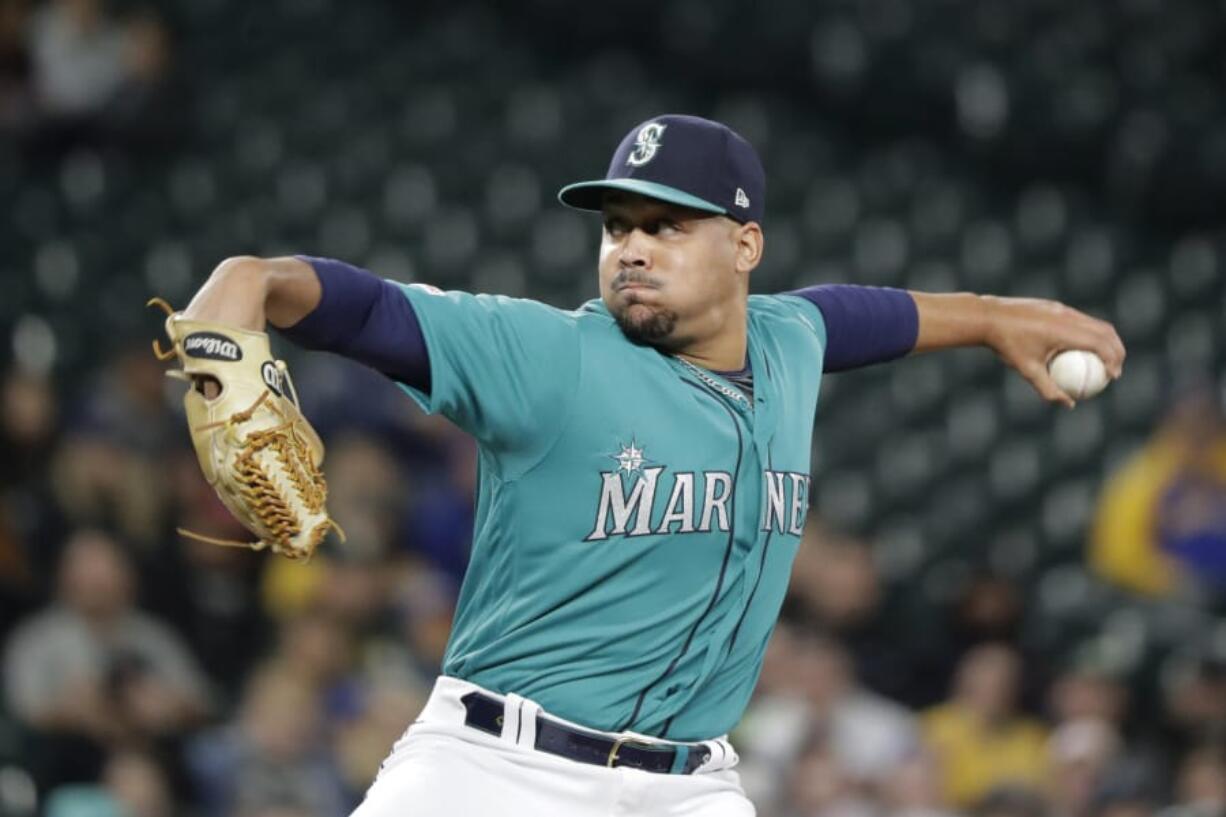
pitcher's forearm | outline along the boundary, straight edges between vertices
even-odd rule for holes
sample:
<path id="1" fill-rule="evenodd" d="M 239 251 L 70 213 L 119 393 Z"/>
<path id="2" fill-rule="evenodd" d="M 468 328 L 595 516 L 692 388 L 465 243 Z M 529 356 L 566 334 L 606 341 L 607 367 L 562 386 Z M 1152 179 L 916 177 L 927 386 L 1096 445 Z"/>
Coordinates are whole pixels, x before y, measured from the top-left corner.
<path id="1" fill-rule="evenodd" d="M 919 330 L 913 353 L 917 353 L 948 348 L 984 345 L 989 345 L 991 298 L 971 293 L 930 293 L 911 291 L 919 315 Z"/>
<path id="2" fill-rule="evenodd" d="M 919 315 L 919 337 L 914 351 L 919 352 L 945 348 L 982 345 L 992 349 L 1001 360 L 1016 370 L 1031 383 L 1044 399 L 1072 408 L 1076 402 L 1057 385 L 1047 369 L 1055 354 L 1067 350 L 1084 350 L 1098 355 L 1112 379 L 1121 376 L 1126 350 L 1114 327 L 1106 321 L 1092 317 L 1064 304 L 1052 300 L 984 295 L 967 293 L 939 294 L 912 292 Z"/>
<path id="3" fill-rule="evenodd" d="M 319 281 L 311 265 L 294 257 L 264 259 L 248 256 L 237 256 L 220 263 L 183 312 L 187 318 L 212 321 L 264 332 L 267 321 L 280 328 L 294 325 L 318 306 L 322 294 Z"/>

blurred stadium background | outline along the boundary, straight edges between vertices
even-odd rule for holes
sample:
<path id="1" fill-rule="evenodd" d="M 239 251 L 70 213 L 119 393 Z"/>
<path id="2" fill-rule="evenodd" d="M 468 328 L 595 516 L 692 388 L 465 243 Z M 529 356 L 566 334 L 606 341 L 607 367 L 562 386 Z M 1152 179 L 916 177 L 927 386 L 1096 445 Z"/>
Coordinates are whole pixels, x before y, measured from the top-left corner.
<path id="1" fill-rule="evenodd" d="M 182 0 L 0 0 L 0 615 L 5 693 L 0 708 L 0 815 L 324 817 L 347 814 L 428 689 L 444 645 L 472 522 L 473 447 L 449 425 L 423 417 L 382 378 L 328 355 L 300 356 L 283 341 L 310 415 L 327 439 L 334 511 L 352 540 L 304 566 L 180 540 L 174 526 L 238 535 L 201 480 L 180 417 L 179 392 L 148 351 L 162 321 L 141 305 L 154 293 L 181 307 L 217 262 L 233 254 L 337 256 L 398 280 L 534 297 L 568 308 L 594 296 L 598 223 L 554 204 L 561 183 L 599 174 L 628 126 L 663 111 L 722 118 L 758 146 L 768 170 L 767 250 L 757 292 L 830 281 L 1055 298 L 1115 322 L 1130 351 L 1124 379 L 1070 413 L 1051 408 L 984 350 L 922 357 L 825 379 L 816 423 L 812 517 L 758 694 L 738 733 L 743 779 L 764 817 L 1135 817 L 1226 812 L 1226 80 L 1226 5 L 1208 0 L 777 0 L 626 0 L 620 4 Z"/>

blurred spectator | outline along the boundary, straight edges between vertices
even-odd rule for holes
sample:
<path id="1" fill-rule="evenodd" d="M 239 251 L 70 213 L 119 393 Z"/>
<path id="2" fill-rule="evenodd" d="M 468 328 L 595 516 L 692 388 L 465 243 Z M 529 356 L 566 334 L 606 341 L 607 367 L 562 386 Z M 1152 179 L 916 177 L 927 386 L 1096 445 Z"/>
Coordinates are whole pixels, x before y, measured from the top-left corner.
<path id="1" fill-rule="evenodd" d="M 8 645 L 4 667 L 7 697 L 12 713 L 44 742 L 48 767 L 34 770 L 44 783 L 91 779 L 99 772 L 103 748 L 172 737 L 199 720 L 209 705 L 204 677 L 186 646 L 164 624 L 133 607 L 134 579 L 129 560 L 116 542 L 100 532 L 85 530 L 76 533 L 65 546 L 59 570 L 57 593 L 52 605 L 18 625 Z"/>
<path id="2" fill-rule="evenodd" d="M 91 380 L 76 415 L 70 419 L 76 429 L 84 433 L 102 436 L 141 456 L 159 458 L 166 452 L 185 448 L 182 418 L 177 407 L 172 411 L 167 401 L 165 369 L 144 344 L 128 344 L 110 358 Z"/>
<path id="3" fill-rule="evenodd" d="M 225 548 L 180 537 L 174 544 L 147 558 L 142 566 L 143 594 L 148 606 L 176 627 L 192 644 L 212 682 L 229 701 L 237 698 L 244 674 L 268 648 L 271 626 L 260 605 L 259 583 L 266 560 L 237 548 Z M 227 520 L 210 520 L 205 524 L 193 524 L 185 519 L 183 527 L 213 533 L 221 531 L 242 539 L 251 535 L 244 529 L 231 530 L 230 525 L 236 525 L 222 505 Z M 201 510 L 220 503 L 208 485 L 200 497 Z M 195 475 L 199 477 L 199 467 L 193 455 L 189 455 Z M 192 514 L 198 520 L 207 514 Z"/>
<path id="4" fill-rule="evenodd" d="M 103 0 L 52 0 L 35 11 L 29 25 L 29 47 L 34 104 L 37 124 L 31 143 L 41 152 L 57 152 L 80 140 L 116 136 L 128 138 L 140 132 L 150 100 L 164 80 L 169 62 L 168 37 L 162 24 L 147 10 L 125 21 L 110 12 Z"/>
<path id="5" fill-rule="evenodd" d="M 1096 719 L 1119 728 L 1123 725 L 1128 709 L 1130 695 L 1124 668 L 1112 660 L 1093 642 L 1087 642 L 1075 650 L 1049 686 L 1048 704 L 1052 717 L 1057 724 L 1080 719 Z"/>
<path id="6" fill-rule="evenodd" d="M 53 482 L 57 503 L 71 524 L 78 527 L 97 527 L 114 530 L 140 547 L 152 547 L 158 542 L 165 523 L 164 515 L 167 511 L 167 480 L 161 477 L 166 465 L 137 455 L 114 441 L 102 436 L 71 435 L 65 439 L 57 451 L 52 464 Z"/>
<path id="7" fill-rule="evenodd" d="M 837 768 L 840 778 L 857 791 L 882 787 L 898 766 L 918 749 L 920 739 L 912 715 L 902 707 L 858 686 L 848 654 L 837 641 L 825 636 L 805 635 L 792 637 L 792 653 L 788 656 L 789 680 L 753 703 L 736 738 L 747 756 L 746 773 L 767 799 L 778 784 L 767 769 L 786 770 L 799 751 L 798 764 L 827 765 Z M 804 751 L 814 755 L 805 760 Z M 819 745 L 812 743 L 820 735 Z"/>
<path id="8" fill-rule="evenodd" d="M 6 638 L 12 625 L 20 618 L 34 609 L 38 598 L 25 546 L 18 538 L 9 522 L 6 506 L 0 503 L 0 639 Z"/>
<path id="9" fill-rule="evenodd" d="M 68 429 L 50 464 L 56 501 L 70 521 L 79 526 L 99 526 L 114 529 L 137 548 L 139 557 L 154 558 L 165 541 L 164 535 L 172 529 L 174 500 L 190 499 L 174 494 L 182 488 L 182 481 L 166 477 L 188 448 L 179 417 L 169 410 L 165 397 L 163 368 L 145 347 L 128 346 L 102 368 L 83 391 L 77 414 L 65 420 Z M 218 503 L 194 505 L 184 501 L 184 507 L 209 507 Z"/>
<path id="10" fill-rule="evenodd" d="M 787 779 L 786 794 L 790 808 L 783 813 L 788 817 L 873 817 L 876 813 L 875 803 L 861 792 L 839 762 L 828 741 L 819 733 L 812 741 L 803 747 Z"/>
<path id="11" fill-rule="evenodd" d="M 102 367 L 81 391 L 81 400 L 75 413 L 65 419 L 67 432 L 50 465 L 57 503 L 74 524 L 113 528 L 145 556 L 156 553 L 170 528 L 177 481 L 166 476 L 187 446 L 179 416 L 166 404 L 164 369 L 144 345 L 128 344 Z"/>
<path id="12" fill-rule="evenodd" d="M 129 70 L 125 62 L 125 38 L 123 28 L 106 11 L 99 0 L 53 0 L 36 11 L 31 24 L 30 39 L 35 71 L 34 78 L 38 104 L 45 114 L 52 117 L 78 118 L 98 114 L 123 85 Z"/>
<path id="13" fill-rule="evenodd" d="M 1091 536 L 1091 556 L 1094 569 L 1106 579 L 1137 593 L 1154 596 L 1167 596 L 1187 585 L 1217 593 L 1226 592 L 1226 420 L 1211 391 L 1202 389 L 1179 400 L 1147 445 L 1111 476 L 1102 491 Z"/>
<path id="14" fill-rule="evenodd" d="M 942 791 L 940 770 L 937 760 L 931 751 L 924 747 L 919 747 L 898 765 L 884 782 L 882 802 L 886 812 L 892 817 L 952 817 L 953 813 L 949 808 Z"/>
<path id="15" fill-rule="evenodd" d="M 382 610 L 377 627 L 370 627 L 359 637 L 350 631 L 349 639 L 357 654 L 358 669 L 369 688 L 396 688 L 413 697 L 425 697 L 441 670 L 442 661 L 450 633 L 456 598 L 456 589 L 446 574 L 415 559 L 407 559 L 385 565 L 390 589 L 386 608 Z M 368 713 L 370 704 L 367 697 L 362 703 Z"/>
<path id="16" fill-rule="evenodd" d="M 1015 643 L 1018 637 L 1023 613 L 1023 601 L 1021 593 L 1015 582 L 1003 577 L 989 573 L 979 573 L 966 583 L 957 597 L 950 616 L 950 625 L 955 635 L 960 652 L 970 647 L 989 642 Z"/>
<path id="17" fill-rule="evenodd" d="M 29 537 L 37 535 L 44 526 L 49 512 L 46 492 L 45 459 L 52 444 L 56 422 L 54 395 L 47 380 L 15 371 L 7 372 L 0 386 L 0 637 L 4 637 L 13 623 L 31 609 L 40 590 L 38 568 L 34 560 Z M 12 10 L 0 6 L 0 26 Z"/>
<path id="18" fill-rule="evenodd" d="M 353 800 L 359 799 L 371 783 L 396 740 L 400 738 L 424 706 L 429 688 L 386 684 L 373 687 L 365 697 L 365 707 L 361 714 L 340 728 L 335 740 L 337 759 L 343 780 Z"/>
<path id="19" fill-rule="evenodd" d="M 102 774 L 103 785 L 119 805 L 126 817 L 176 817 L 177 810 L 166 775 L 156 760 L 150 755 L 132 751 L 119 751 L 108 759 Z"/>
<path id="20" fill-rule="evenodd" d="M 1195 747 L 1182 758 L 1175 781 L 1173 796 L 1173 805 L 1160 813 L 1166 817 L 1219 817 L 1226 813 L 1226 754 L 1221 743 L 1205 743 Z"/>
<path id="21" fill-rule="evenodd" d="M 1091 800 L 1089 814 L 1093 817 L 1149 817 L 1154 814 L 1160 800 L 1158 787 L 1147 769 L 1135 769 L 1126 763 L 1121 763 L 1109 772 Z"/>
<path id="22" fill-rule="evenodd" d="M 268 562 L 264 571 L 260 588 L 261 608 L 276 621 L 283 621 L 300 614 L 311 607 L 327 577 L 334 560 L 325 543 L 318 556 L 307 562 L 298 562 L 281 559 Z"/>
<path id="23" fill-rule="evenodd" d="M 354 718 L 364 709 L 366 691 L 363 680 L 355 670 L 355 654 L 358 644 L 352 633 L 334 619 L 320 612 L 308 611 L 282 623 L 278 646 L 272 660 L 285 672 L 304 681 L 319 692 L 321 710 L 326 724 L 330 727 Z"/>
<path id="24" fill-rule="evenodd" d="M 948 702 L 925 712 L 923 716 L 923 732 L 940 759 L 943 771 L 945 793 L 951 803 L 959 807 L 971 806 L 994 788 L 1005 784 L 1033 786 L 1042 786 L 1046 769 L 1046 731 L 1041 724 L 1019 714 L 1016 709 L 1020 667 L 1017 653 L 1005 645 L 984 645 L 973 649 L 963 658 L 955 677 L 953 695 Z"/>
<path id="25" fill-rule="evenodd" d="M 770 814 L 774 806 L 784 801 L 787 774 L 811 736 L 812 721 L 796 671 L 802 637 L 797 627 L 786 620 L 780 620 L 768 643 L 760 679 L 753 698 L 732 737 L 742 757 L 738 770 L 747 793 L 763 813 Z"/>
<path id="26" fill-rule="evenodd" d="M 308 680 L 294 675 L 284 667 L 269 664 L 256 671 L 248 683 L 235 721 L 197 737 L 189 747 L 187 758 L 197 796 L 205 817 L 226 817 L 283 813 L 315 817 L 344 817 L 350 807 L 323 724 L 323 714 L 319 694 Z"/>
<path id="27" fill-rule="evenodd" d="M 1047 794 L 1051 804 L 1053 817 L 1089 817 L 1095 793 L 1101 788 L 1110 767 L 1119 756 L 1123 745 L 1120 736 L 1110 724 L 1100 720 L 1085 718 L 1066 722 L 1053 732 L 1049 741 L 1049 780 Z"/>
<path id="28" fill-rule="evenodd" d="M 12 369 L 5 374 L 0 389 L 0 536 L 6 540 L 4 566 L 0 568 L 0 583 L 6 583 L 10 592 L 23 595 L 29 592 L 47 593 L 54 567 L 54 548 L 45 545 L 61 535 L 62 518 L 53 498 L 49 464 L 59 438 L 59 410 L 52 384 L 47 377 Z M 4 620 L 10 625 L 15 616 Z"/>
<path id="29" fill-rule="evenodd" d="M 311 608 L 331 617 L 358 637 L 376 631 L 383 620 L 391 588 L 395 585 L 396 575 L 382 562 L 350 557 L 346 550 L 339 548 L 314 559 L 307 569 L 298 571 L 304 578 L 300 595 L 289 597 L 288 603 L 296 606 L 278 606 L 277 591 L 275 581 L 278 573 L 290 573 L 293 567 L 284 558 L 270 564 L 265 587 L 268 610 L 275 615 L 296 614 Z"/>
<path id="30" fill-rule="evenodd" d="M 1220 740 L 1226 737 L 1226 656 L 1219 645 L 1211 644 L 1192 646 L 1187 654 L 1173 657 L 1168 661 L 1164 681 L 1164 710 L 1168 718 L 1171 742 L 1175 748 L 1183 748 L 1209 739 Z"/>
<path id="31" fill-rule="evenodd" d="M 840 643 L 831 638 L 809 636 L 801 639 L 798 659 L 795 669 L 802 690 L 818 729 L 826 734 L 830 749 L 850 778 L 858 783 L 880 783 L 890 775 L 895 767 L 918 746 L 919 736 L 914 718 L 906 709 L 858 685 L 850 657 Z"/>
<path id="32" fill-rule="evenodd" d="M 995 787 L 984 795 L 970 810 L 971 817 L 1048 817 L 1049 811 L 1041 794 L 1034 790 L 1021 785 L 1003 785 Z"/>
<path id="33" fill-rule="evenodd" d="M 899 627 L 907 627 L 906 619 L 885 609 L 885 599 L 871 548 L 863 541 L 831 533 L 816 515 L 809 515 L 793 569 L 788 612 L 813 628 L 828 632 L 842 642 L 854 659 L 857 677 L 871 690 L 905 701 L 914 684 L 909 647 L 904 639 L 899 637 Z"/>
<path id="34" fill-rule="evenodd" d="M 812 534 L 806 538 L 798 555 L 798 566 L 802 579 L 798 591 L 810 606 L 810 611 L 826 629 L 836 634 L 854 631 L 865 622 L 870 620 L 881 601 L 881 591 L 871 550 L 864 543 L 852 538 L 838 536 L 825 529 L 820 520 L 813 519 Z M 805 532 L 810 533 L 810 526 L 806 524 Z"/>
<path id="35" fill-rule="evenodd" d="M 448 575 L 422 564 L 409 561 L 403 565 L 394 586 L 392 614 L 398 617 L 399 626 L 392 631 L 392 640 L 403 646 L 410 676 L 426 687 L 432 685 L 432 679 L 440 673 L 449 636 L 456 602 L 457 588 Z"/>
<path id="36" fill-rule="evenodd" d="M 145 553 L 141 566 L 148 604 L 172 621 L 194 644 L 211 677 L 223 688 L 229 701 L 238 698 L 244 674 L 268 650 L 274 629 L 264 605 L 263 583 L 275 562 L 294 565 L 286 560 L 270 560 L 242 549 L 221 547 L 168 532 L 157 546 Z M 252 536 L 222 503 L 214 489 L 204 480 L 195 451 L 183 446 L 159 456 L 169 473 L 168 486 L 176 527 L 224 539 L 248 542 Z"/>
<path id="37" fill-rule="evenodd" d="M 39 482 L 45 474 L 46 460 L 56 441 L 58 426 L 58 407 L 52 385 L 47 377 L 13 369 L 6 373 L 0 386 L 0 487 L 18 487 Z"/>
<path id="38" fill-rule="evenodd" d="M 1100 640 L 1094 639 L 1081 644 L 1073 650 L 1060 671 L 1049 683 L 1047 691 L 1048 712 L 1059 733 L 1076 724 L 1101 724 L 1100 743 L 1093 741 L 1096 729 L 1079 728 L 1071 733 L 1082 737 L 1062 744 L 1068 749 L 1102 747 L 1114 741 L 1117 745 L 1113 761 L 1095 772 L 1096 782 L 1084 795 L 1090 802 L 1083 803 L 1086 813 L 1108 807 L 1121 810 L 1152 807 L 1157 797 L 1157 782 L 1168 773 L 1163 757 L 1161 703 L 1139 696 L 1146 709 L 1135 713 L 1131 711 L 1133 669 Z M 1051 747 L 1061 746 L 1059 739 L 1053 735 Z M 1059 775 L 1062 768 L 1054 764 L 1053 775 Z M 1089 771 L 1088 764 L 1080 764 L 1081 771 Z M 1075 775 L 1078 770 L 1070 766 L 1065 768 Z"/>
<path id="39" fill-rule="evenodd" d="M 0 4 L 0 134 L 16 131 L 28 123 L 32 114 L 32 104 L 30 84 L 30 61 L 25 34 L 28 23 L 29 7 L 28 0 L 7 0 Z"/>
<path id="40" fill-rule="evenodd" d="M 980 571 L 961 582 L 949 602 L 941 607 L 937 619 L 939 623 L 914 651 L 914 672 L 909 680 L 910 694 L 909 702 L 917 706 L 929 706 L 939 701 L 947 691 L 949 682 L 967 651 L 982 644 L 1004 643 L 1019 651 L 1023 649 L 1019 641 L 1023 612 L 1023 594 L 1015 581 L 986 571 Z M 1039 677 L 1038 660 L 1027 655 L 1019 683 L 1019 696 L 1024 698 Z"/>
<path id="41" fill-rule="evenodd" d="M 371 436 L 348 433 L 330 442 L 325 466 L 329 485 L 329 507 L 332 514 L 347 533 L 346 554 L 376 560 L 388 552 L 397 538 L 403 508 L 407 505 L 406 486 L 397 463 L 385 447 Z"/>

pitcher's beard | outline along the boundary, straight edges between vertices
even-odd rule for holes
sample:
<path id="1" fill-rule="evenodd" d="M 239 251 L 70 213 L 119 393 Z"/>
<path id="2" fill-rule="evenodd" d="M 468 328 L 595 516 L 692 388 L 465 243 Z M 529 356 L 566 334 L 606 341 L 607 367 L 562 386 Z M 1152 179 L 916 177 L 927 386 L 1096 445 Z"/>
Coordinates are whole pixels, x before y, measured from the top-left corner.
<path id="1" fill-rule="evenodd" d="M 665 349 L 675 345 L 676 339 L 672 337 L 678 320 L 677 314 L 670 310 L 652 307 L 639 303 L 633 303 L 613 312 L 613 316 L 625 336 L 633 343 Z"/>

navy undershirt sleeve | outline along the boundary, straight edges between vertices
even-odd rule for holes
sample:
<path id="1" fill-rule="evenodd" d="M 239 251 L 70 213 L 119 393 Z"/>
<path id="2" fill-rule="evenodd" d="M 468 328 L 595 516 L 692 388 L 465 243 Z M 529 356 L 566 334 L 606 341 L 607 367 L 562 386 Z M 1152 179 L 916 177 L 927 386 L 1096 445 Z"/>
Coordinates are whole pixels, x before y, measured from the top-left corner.
<path id="1" fill-rule="evenodd" d="M 296 324 L 279 331 L 295 343 L 310 349 L 329 351 L 355 360 L 371 367 L 394 379 L 428 394 L 431 382 L 428 352 L 419 322 L 410 302 L 397 285 L 360 268 L 336 260 L 299 255 L 295 257 L 312 265 L 321 283 L 322 297 L 316 308 Z"/>
<path id="2" fill-rule="evenodd" d="M 837 284 L 828 284 L 809 287 L 787 293 L 805 298 L 815 304 L 821 312 L 826 325 L 827 345 L 823 367 L 824 372 L 837 372 L 900 358 L 914 349 L 918 336 L 919 323 L 917 307 L 911 295 L 903 289 Z"/>

